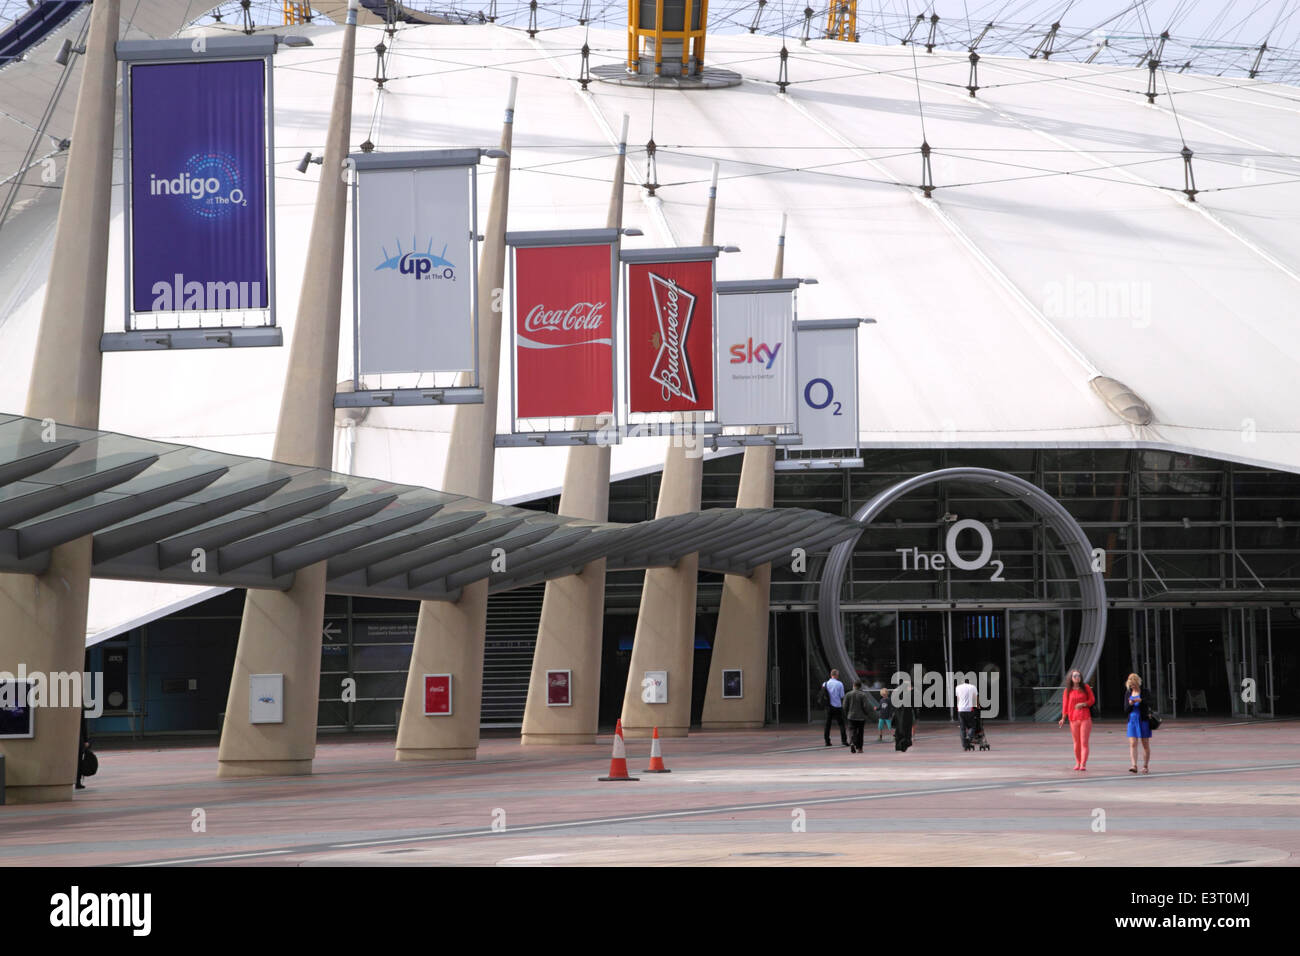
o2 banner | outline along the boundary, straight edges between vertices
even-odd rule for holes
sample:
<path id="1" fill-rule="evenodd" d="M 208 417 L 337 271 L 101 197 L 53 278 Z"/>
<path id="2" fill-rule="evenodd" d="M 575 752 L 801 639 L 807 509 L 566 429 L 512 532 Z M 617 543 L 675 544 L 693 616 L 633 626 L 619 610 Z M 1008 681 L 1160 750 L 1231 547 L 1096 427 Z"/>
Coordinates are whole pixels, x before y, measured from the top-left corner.
<path id="1" fill-rule="evenodd" d="M 477 150 L 471 159 L 458 165 L 396 167 L 400 154 L 355 154 L 350 158 L 356 169 L 354 247 L 357 371 L 359 375 L 476 370 L 475 303 L 476 245 L 474 241 L 474 166 Z M 368 162 L 383 162 L 385 166 L 371 167 Z"/>
<path id="2" fill-rule="evenodd" d="M 130 190 L 130 302 L 133 313 L 269 309 L 270 305 L 268 254 L 269 243 L 266 99 L 267 61 L 260 59 L 130 65 L 130 107 L 129 160 Z"/>
<path id="3" fill-rule="evenodd" d="M 615 268 L 613 241 L 596 244 L 568 245 L 514 245 L 514 346 L 516 418 L 596 416 L 614 411 L 614 344 Z"/>
<path id="4" fill-rule="evenodd" d="M 807 449 L 830 449 L 857 448 L 859 441 L 858 421 L 857 358 L 858 319 L 845 321 L 797 322 L 798 349 L 797 399 L 800 403 L 798 418 L 803 447 Z"/>
<path id="5" fill-rule="evenodd" d="M 793 291 L 788 290 L 723 292 L 732 283 L 719 283 L 717 334 L 718 369 L 717 400 L 718 423 L 722 425 L 792 425 L 796 422 Z M 750 286 L 758 283 L 735 283 L 739 286 Z"/>
<path id="6" fill-rule="evenodd" d="M 663 262 L 629 262 L 627 289 L 629 315 L 627 353 L 630 413 L 684 412 L 708 412 L 714 409 L 714 314 L 714 264 L 712 258 Z"/>

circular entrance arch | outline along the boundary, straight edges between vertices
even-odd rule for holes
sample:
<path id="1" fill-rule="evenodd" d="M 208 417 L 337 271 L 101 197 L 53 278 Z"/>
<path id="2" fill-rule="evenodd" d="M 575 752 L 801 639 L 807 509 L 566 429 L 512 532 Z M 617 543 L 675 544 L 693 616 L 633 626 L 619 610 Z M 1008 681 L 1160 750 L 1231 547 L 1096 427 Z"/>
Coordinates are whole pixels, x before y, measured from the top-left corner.
<path id="1" fill-rule="evenodd" d="M 819 597 L 819 627 L 821 643 L 827 659 L 845 674 L 854 674 L 854 665 L 845 645 L 840 597 L 845 570 L 863 530 L 891 504 L 915 490 L 942 482 L 959 481 L 991 488 L 1027 504 L 1057 535 L 1069 555 L 1080 589 L 1082 616 L 1080 639 L 1070 670 L 1078 669 L 1088 681 L 1095 675 L 1104 642 L 1106 623 L 1106 603 L 1102 572 L 1093 569 L 1092 546 L 1082 529 L 1065 508 L 1040 488 L 1014 475 L 990 469 L 970 467 L 956 467 L 942 469 L 907 479 L 879 493 L 853 515 L 853 519 L 864 527 L 857 535 L 836 545 L 830 552 L 822 573 Z M 1042 712 L 1058 709 L 1049 700 Z"/>

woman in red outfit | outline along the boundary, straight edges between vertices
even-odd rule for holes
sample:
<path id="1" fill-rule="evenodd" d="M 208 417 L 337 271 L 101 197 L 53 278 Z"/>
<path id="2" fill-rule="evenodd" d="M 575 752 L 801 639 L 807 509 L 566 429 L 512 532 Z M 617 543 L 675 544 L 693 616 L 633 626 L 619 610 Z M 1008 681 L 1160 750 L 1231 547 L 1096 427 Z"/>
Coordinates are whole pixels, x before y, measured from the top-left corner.
<path id="1" fill-rule="evenodd" d="M 1091 687 L 1084 682 L 1080 672 L 1076 670 L 1070 673 L 1063 695 L 1062 714 L 1057 726 L 1061 726 L 1068 720 L 1070 724 L 1076 760 L 1075 771 L 1085 771 L 1089 753 L 1089 741 L 1092 727 L 1091 708 L 1096 700 Z"/>

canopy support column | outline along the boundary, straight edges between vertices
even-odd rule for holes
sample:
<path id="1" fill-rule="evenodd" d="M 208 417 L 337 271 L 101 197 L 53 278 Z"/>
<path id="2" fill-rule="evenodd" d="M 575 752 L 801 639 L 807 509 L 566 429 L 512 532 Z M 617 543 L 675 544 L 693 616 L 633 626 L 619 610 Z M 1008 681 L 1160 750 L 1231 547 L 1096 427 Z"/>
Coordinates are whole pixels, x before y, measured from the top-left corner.
<path id="1" fill-rule="evenodd" d="M 766 702 L 771 564 L 762 564 L 748 576 L 732 574 L 725 575 L 702 715 L 702 729 L 759 729 L 764 725 Z M 775 445 L 750 445 L 744 451 L 736 508 L 772 508 L 774 499 L 775 465 Z M 723 670 L 742 671 L 742 698 L 724 697 Z M 786 218 L 783 214 L 772 278 L 784 278 Z"/>
<path id="2" fill-rule="evenodd" d="M 546 584 L 520 740 L 523 745 L 594 743 L 598 727 L 606 570 L 604 558 L 588 564 L 577 574 L 550 580 Z M 558 514 L 607 522 L 610 478 L 610 446 L 597 444 L 574 447 L 569 451 Z M 606 224 L 608 228 L 622 229 L 622 221 L 628 116 L 624 114 Z M 569 706 L 548 707 L 548 670 L 569 670 Z M 581 430 L 594 429 L 598 423 L 593 419 L 583 419 L 576 426 Z"/>
<path id="3" fill-rule="evenodd" d="M 299 570 L 287 591 L 247 590 L 218 755 L 220 777 L 310 774 L 314 757 L 318 715 L 322 631 L 327 567 L 324 562 Z M 346 232 L 347 195 L 342 173 L 350 139 L 357 13 L 354 7 L 347 12 L 320 180 L 305 261 L 313 266 L 304 273 L 272 457 L 279 462 L 328 469 L 332 465 L 335 416 L 333 406 L 338 358 Z M 250 686 L 252 675 L 283 675 L 283 723 L 251 723 Z"/>
<path id="4" fill-rule="evenodd" d="M 489 579 L 485 577 L 465 586 L 457 602 L 421 602 L 396 743 L 396 761 L 474 759 L 480 739 L 481 703 Z M 518 78 L 511 76 L 500 147 L 506 155 L 498 158 L 481 252 L 477 306 L 479 323 L 478 360 L 484 402 L 455 406 L 442 490 L 492 501 L 506 247 L 505 243 L 515 97 Z M 425 674 L 451 674 L 452 713 L 426 716 Z"/>
<path id="5" fill-rule="evenodd" d="M 27 416 L 92 428 L 98 427 L 102 363 L 100 348 L 107 277 L 117 63 L 114 50 L 120 22 L 120 0 L 100 0 L 91 9 L 82 82 L 75 111 L 71 145 L 26 406 Z M 49 674 L 83 672 L 92 540 L 85 537 L 54 548 L 47 572 L 38 576 L 0 575 L 0 658 L 5 669 L 39 672 Z M 77 766 L 81 700 L 69 706 L 41 706 L 34 720 L 34 738 L 0 740 L 0 754 L 5 757 L 7 799 L 18 804 L 72 799 Z"/>
<path id="6" fill-rule="evenodd" d="M 646 569 L 621 717 L 625 738 L 650 737 L 657 726 L 662 737 L 687 737 L 691 718 L 694 643 L 699 556 L 697 552 L 683 557 L 675 566 Z M 667 451 L 655 517 L 700 511 L 703 462 L 703 446 L 684 437 L 674 439 Z M 646 671 L 665 671 L 668 675 L 668 700 L 665 705 L 647 701 L 654 698 L 643 685 Z M 701 245 L 713 245 L 716 202 L 716 179 L 709 193 Z"/>

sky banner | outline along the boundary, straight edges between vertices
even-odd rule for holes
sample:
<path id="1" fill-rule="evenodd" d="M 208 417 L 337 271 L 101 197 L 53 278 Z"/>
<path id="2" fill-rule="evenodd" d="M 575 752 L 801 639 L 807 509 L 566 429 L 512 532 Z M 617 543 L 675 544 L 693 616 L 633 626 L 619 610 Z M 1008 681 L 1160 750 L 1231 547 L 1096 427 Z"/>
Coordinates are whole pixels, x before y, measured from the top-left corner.
<path id="1" fill-rule="evenodd" d="M 720 425 L 793 425 L 795 421 L 795 378 L 793 338 L 793 294 L 789 290 L 718 294 L 717 347 L 719 362 L 717 391 L 718 421 Z"/>
<path id="2" fill-rule="evenodd" d="M 132 65 L 130 71 L 131 280 L 134 313 L 269 309 L 265 60 L 261 59 Z"/>
<path id="3" fill-rule="evenodd" d="M 475 370 L 474 260 L 471 165 L 445 165 L 414 168 L 358 168 L 355 241 L 358 323 L 358 372 L 362 374 L 462 371 Z"/>
<path id="4" fill-rule="evenodd" d="M 629 409 L 632 413 L 682 412 L 712 412 L 714 398 L 713 367 L 713 260 L 699 260 L 655 263 L 631 263 L 628 267 L 629 336 L 628 341 Z"/>
<path id="5" fill-rule="evenodd" d="M 614 411 L 613 365 L 614 249 L 613 242 L 587 245 L 516 247 L 514 272 L 516 412 L 518 418 L 594 416 Z"/>
<path id="6" fill-rule="evenodd" d="M 797 397 L 799 403 L 799 425 L 803 448 L 810 450 L 858 448 L 857 343 L 857 320 L 852 325 L 818 328 L 815 322 L 798 324 Z"/>

